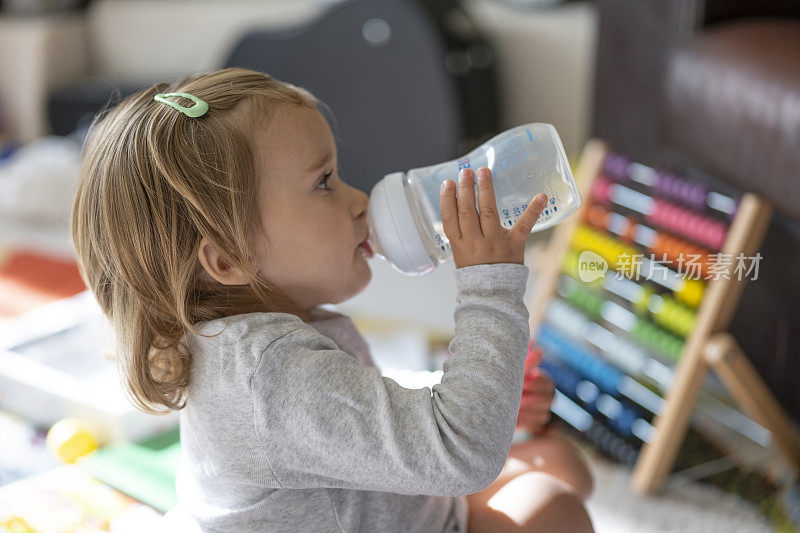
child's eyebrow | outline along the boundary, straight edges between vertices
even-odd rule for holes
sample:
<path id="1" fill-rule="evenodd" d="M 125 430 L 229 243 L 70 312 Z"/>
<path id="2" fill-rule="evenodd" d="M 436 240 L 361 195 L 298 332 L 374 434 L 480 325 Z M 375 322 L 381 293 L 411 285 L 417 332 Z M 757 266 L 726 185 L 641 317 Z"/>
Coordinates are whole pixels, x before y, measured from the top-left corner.
<path id="1" fill-rule="evenodd" d="M 326 152 L 321 158 L 310 167 L 307 173 L 311 173 L 319 169 L 328 163 L 331 159 L 331 152 Z"/>

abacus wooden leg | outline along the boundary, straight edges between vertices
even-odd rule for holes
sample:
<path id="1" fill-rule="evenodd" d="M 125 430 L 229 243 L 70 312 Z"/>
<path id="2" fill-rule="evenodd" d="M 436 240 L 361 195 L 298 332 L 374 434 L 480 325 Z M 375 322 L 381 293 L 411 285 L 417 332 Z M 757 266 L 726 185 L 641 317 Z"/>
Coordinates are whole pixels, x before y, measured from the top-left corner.
<path id="1" fill-rule="evenodd" d="M 728 276 L 710 281 L 698 311 L 694 329 L 688 337 L 681 357 L 676 367 L 673 384 L 667 393 L 662 411 L 654 420 L 655 436 L 643 448 L 633 473 L 632 483 L 635 490 L 642 492 L 651 492 L 659 488 L 670 471 L 685 434 L 696 398 L 705 378 L 708 366 L 704 358 L 705 346 L 710 336 L 726 329 L 746 280 L 738 279 L 731 270 Z M 737 215 L 730 228 L 722 253 L 734 256 L 740 252 L 747 256 L 752 256 L 760 245 L 772 208 L 755 195 L 748 193 L 743 196 Z"/>
<path id="2" fill-rule="evenodd" d="M 704 356 L 706 360 L 747 413 L 756 421 L 772 433 L 772 442 L 777 449 L 789 462 L 796 473 L 800 471 L 800 435 L 785 414 L 782 408 L 731 335 L 727 333 L 720 333 L 711 338 L 707 343 Z"/>
<path id="3" fill-rule="evenodd" d="M 697 396 L 706 376 L 707 366 L 701 358 L 698 362 L 697 356 L 701 353 L 699 348 L 695 348 L 688 342 L 686 347 L 676 370 L 673 385 L 667 393 L 662 411 L 654 420 L 655 433 L 653 439 L 644 445 L 633 473 L 632 481 L 633 489 L 647 494 L 659 488 L 670 471 L 679 448 L 684 439 L 685 434 Z M 690 354 L 695 354 L 690 359 L 686 356 Z"/>

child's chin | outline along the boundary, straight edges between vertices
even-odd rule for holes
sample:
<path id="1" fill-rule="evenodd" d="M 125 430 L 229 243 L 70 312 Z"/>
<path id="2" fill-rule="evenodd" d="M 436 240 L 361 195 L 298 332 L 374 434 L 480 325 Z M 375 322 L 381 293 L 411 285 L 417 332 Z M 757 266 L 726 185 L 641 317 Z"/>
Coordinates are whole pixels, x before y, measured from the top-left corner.
<path id="1" fill-rule="evenodd" d="M 366 279 L 361 290 L 365 289 L 370 282 L 372 277 L 372 274 L 371 269 L 367 263 L 367 270 Z"/>
<path id="2" fill-rule="evenodd" d="M 363 270 L 359 269 L 359 273 L 357 278 L 346 293 L 337 298 L 336 301 L 327 302 L 335 305 L 346 301 L 360 294 L 368 285 L 372 277 L 371 271 L 368 265 L 363 267 Z"/>
<path id="3" fill-rule="evenodd" d="M 360 283 L 357 286 L 356 290 L 351 294 L 349 298 L 351 298 L 361 293 L 368 285 L 372 277 L 372 273 L 368 263 L 365 260 L 364 264 L 363 273 L 360 277 L 359 280 Z"/>

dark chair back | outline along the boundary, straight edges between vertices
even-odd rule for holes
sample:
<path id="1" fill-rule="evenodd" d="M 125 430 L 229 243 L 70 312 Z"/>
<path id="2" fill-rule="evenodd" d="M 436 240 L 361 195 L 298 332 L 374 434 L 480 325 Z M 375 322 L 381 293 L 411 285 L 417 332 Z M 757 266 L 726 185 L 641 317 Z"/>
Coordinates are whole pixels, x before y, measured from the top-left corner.
<path id="1" fill-rule="evenodd" d="M 246 34 L 234 48 L 225 66 L 251 68 L 308 89 L 329 107 L 334 117 L 327 116 L 338 144 L 340 169 L 346 181 L 367 192 L 384 174 L 432 164 L 459 156 L 456 150 L 463 131 L 456 84 L 445 68 L 445 48 L 431 16 L 411 0 L 353 0 L 336 4 L 317 19 L 297 28 L 275 31 L 256 31 Z"/>

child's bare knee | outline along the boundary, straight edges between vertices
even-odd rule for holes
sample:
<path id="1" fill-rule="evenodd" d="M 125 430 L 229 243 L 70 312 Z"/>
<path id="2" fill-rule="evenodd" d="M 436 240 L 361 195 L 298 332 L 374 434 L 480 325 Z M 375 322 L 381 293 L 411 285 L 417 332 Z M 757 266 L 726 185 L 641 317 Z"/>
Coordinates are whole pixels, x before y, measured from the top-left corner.
<path id="1" fill-rule="evenodd" d="M 564 491 L 553 494 L 527 525 L 527 531 L 534 531 L 538 533 L 559 532 L 583 533 L 594 532 L 590 517 L 580 496 L 572 492 Z"/>
<path id="2" fill-rule="evenodd" d="M 567 478 L 565 481 L 571 485 L 576 495 L 585 501 L 592 493 L 594 485 L 593 477 L 586 462 L 582 457 L 579 450 L 571 443 L 564 441 L 564 445 L 569 449 L 563 453 L 571 455 L 569 459 L 572 466 L 567 470 Z"/>
<path id="3" fill-rule="evenodd" d="M 593 532 L 590 519 L 581 499 L 564 481 L 544 472 L 529 471 L 518 475 L 507 482 L 486 501 L 470 501 L 470 513 L 469 530 L 477 532 L 525 532 L 529 531 L 542 532 Z"/>
<path id="4" fill-rule="evenodd" d="M 554 455 L 558 456 L 558 462 L 564 466 L 559 470 L 562 471 L 561 479 L 571 486 L 573 490 L 582 500 L 586 500 L 592 493 L 594 483 L 592 475 L 587 464 L 576 445 L 567 438 L 556 433 L 552 433 L 550 438 L 554 449 Z"/>
<path id="5" fill-rule="evenodd" d="M 592 493 L 594 484 L 592 475 L 578 448 L 567 438 L 554 431 L 550 431 L 546 434 L 521 444 L 516 448 L 512 447 L 511 455 L 530 463 L 533 470 L 547 473 L 559 479 L 568 485 L 575 494 L 579 496 L 582 500 L 586 500 Z"/>

